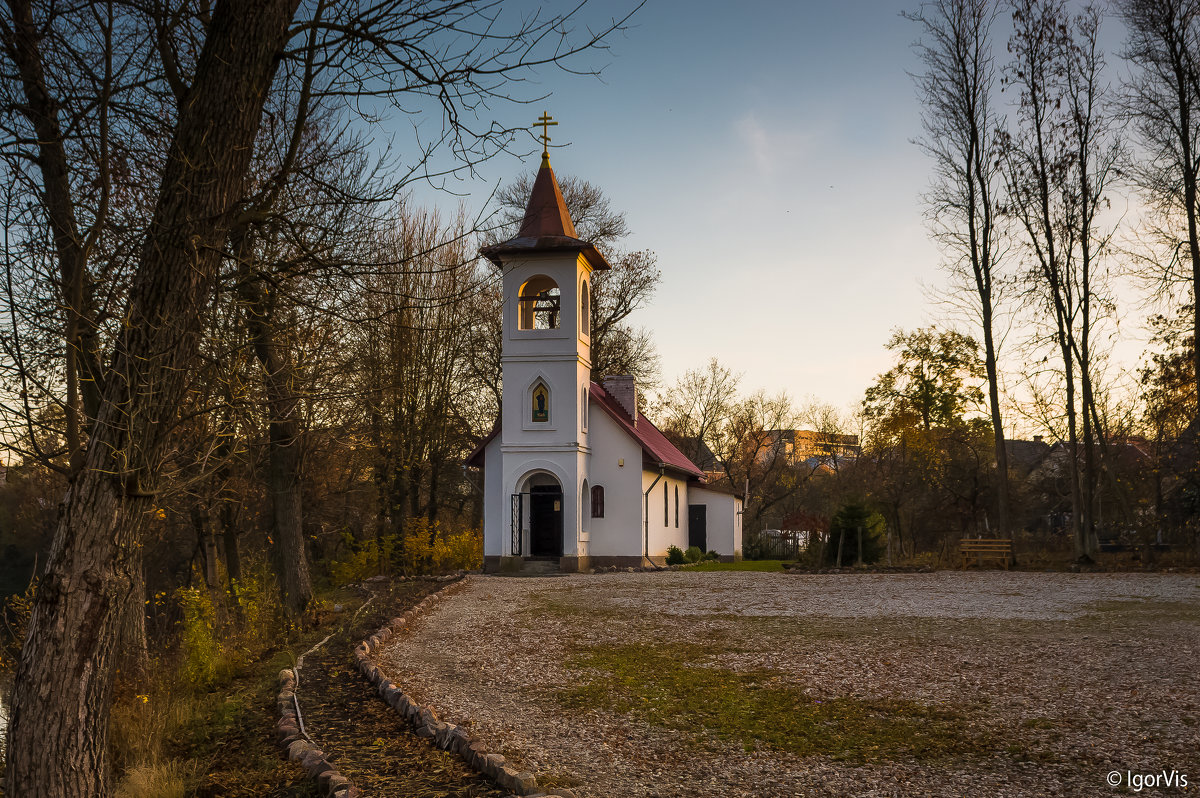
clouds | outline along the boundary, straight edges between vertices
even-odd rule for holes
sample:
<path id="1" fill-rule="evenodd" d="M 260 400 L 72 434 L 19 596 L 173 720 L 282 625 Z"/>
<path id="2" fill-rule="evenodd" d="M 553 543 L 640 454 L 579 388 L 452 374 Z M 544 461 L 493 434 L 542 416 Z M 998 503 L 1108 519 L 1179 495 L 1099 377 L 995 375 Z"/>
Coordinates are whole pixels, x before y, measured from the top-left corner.
<path id="1" fill-rule="evenodd" d="M 824 131 L 811 127 L 797 127 L 794 122 L 773 120 L 765 124 L 757 111 L 748 111 L 733 121 L 733 131 L 735 144 L 749 159 L 755 171 L 762 176 L 778 175 L 798 168 L 808 160 L 817 147 Z"/>
<path id="2" fill-rule="evenodd" d="M 770 172 L 772 162 L 773 148 L 767 134 L 767 130 L 755 114 L 750 113 L 736 120 L 734 124 L 736 136 L 751 158 L 757 170 L 764 175 Z"/>

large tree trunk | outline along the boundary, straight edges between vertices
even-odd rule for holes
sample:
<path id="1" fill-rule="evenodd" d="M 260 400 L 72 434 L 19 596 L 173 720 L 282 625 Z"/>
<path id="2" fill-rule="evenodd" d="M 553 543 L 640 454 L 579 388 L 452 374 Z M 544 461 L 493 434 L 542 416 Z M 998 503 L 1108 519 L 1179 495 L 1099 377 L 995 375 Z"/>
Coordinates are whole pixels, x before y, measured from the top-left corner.
<path id="1" fill-rule="evenodd" d="M 270 440 L 268 485 L 273 507 L 273 520 L 284 601 L 288 611 L 294 615 L 302 613 L 312 598 L 313 593 L 304 543 L 300 475 L 300 448 L 299 425 L 294 416 L 296 401 L 293 397 L 284 419 L 270 422 Z"/>
<path id="2" fill-rule="evenodd" d="M 997 359 L 993 337 L 990 301 L 985 306 L 984 323 L 985 366 L 988 382 L 989 408 L 992 422 L 997 484 L 997 537 L 1012 539 L 1012 533 L 1009 504 L 1009 470 L 1005 437 L 999 397 Z"/>
<path id="3" fill-rule="evenodd" d="M 1068 428 L 1067 468 L 1071 505 L 1071 530 L 1074 554 L 1077 561 L 1082 562 L 1089 560 L 1085 525 L 1082 517 L 1085 511 L 1082 497 L 1078 451 L 1078 430 L 1077 411 L 1075 405 L 1075 380 L 1073 355 L 1064 333 L 1060 330 L 1060 348 L 1064 363 L 1064 372 L 1066 391 L 1066 408 Z"/>
<path id="4" fill-rule="evenodd" d="M 74 479 L 63 502 L 44 577 L 38 592 L 14 685 L 5 787 L 8 795 L 42 795 L 69 798 L 109 794 L 108 735 L 114 653 L 122 601 L 136 580 L 137 548 L 142 544 L 166 433 L 184 396 L 186 378 L 198 347 L 200 309 L 209 292 L 229 226 L 229 211 L 240 196 L 262 110 L 298 0 L 218 1 L 165 166 L 160 194 L 131 290 L 126 319 L 80 473 Z"/>
<path id="5" fill-rule="evenodd" d="M 301 486 L 301 444 L 298 397 L 296 393 L 294 364 L 284 344 L 279 341 L 274 305 L 253 275 L 246 273 L 243 279 L 242 295 L 246 303 L 246 319 L 256 355 L 263 369 L 269 420 L 268 488 L 273 510 L 273 534 L 278 572 L 285 607 L 293 616 L 302 613 L 312 598 L 312 588 L 304 543 Z M 248 261 L 242 258 L 242 269 L 247 273 Z"/>
<path id="6" fill-rule="evenodd" d="M 1192 102 L 1188 99 L 1193 96 L 1185 84 L 1179 89 L 1180 107 L 1179 119 L 1181 127 L 1180 141 L 1183 167 L 1181 173 L 1184 191 L 1184 202 L 1188 231 L 1188 241 L 1192 275 L 1191 282 L 1193 298 L 1193 383 L 1197 404 L 1194 409 L 1196 418 L 1200 418 L 1200 234 L 1197 203 L 1198 199 L 1197 174 L 1191 146 L 1191 118 Z"/>
<path id="7" fill-rule="evenodd" d="M 126 680 L 138 682 L 149 673 L 149 658 L 146 628 L 146 594 L 143 557 L 141 547 L 134 547 L 129 570 L 132 582 L 119 610 L 120 614 L 118 633 L 118 655 L 116 666 L 119 674 Z"/>
<path id="8" fill-rule="evenodd" d="M 201 555 L 203 576 L 206 587 L 210 592 L 219 588 L 218 556 L 216 539 L 210 521 L 210 514 L 206 505 L 198 501 L 191 509 L 191 518 Z"/>
<path id="9" fill-rule="evenodd" d="M 1081 384 L 1084 458 L 1083 471 L 1081 478 L 1084 513 L 1083 521 L 1084 553 L 1089 556 L 1098 550 L 1098 532 L 1096 524 L 1096 502 L 1095 495 L 1099 488 L 1097 476 L 1096 439 L 1100 432 L 1094 412 L 1092 388 L 1089 372 L 1087 341 L 1086 316 L 1082 333 L 1083 341 L 1081 348 L 1080 379 Z"/>
<path id="10" fill-rule="evenodd" d="M 224 552 L 227 576 L 232 586 L 242 580 L 240 553 L 240 533 L 237 522 L 237 507 L 231 502 L 226 501 L 222 504 L 220 513 L 221 517 Z"/>
<path id="11" fill-rule="evenodd" d="M 272 525 L 276 567 L 285 608 L 292 616 L 302 613 L 312 598 L 312 588 L 304 542 L 301 485 L 301 438 L 295 364 L 286 342 L 281 341 L 275 291 L 267 290 L 260 272 L 254 268 L 255 257 L 253 236 L 248 230 L 235 232 L 232 248 L 238 255 L 238 266 L 241 278 L 239 293 L 243 303 L 245 320 L 256 357 L 262 367 L 268 414 L 268 467 L 267 486 L 273 508 Z"/>

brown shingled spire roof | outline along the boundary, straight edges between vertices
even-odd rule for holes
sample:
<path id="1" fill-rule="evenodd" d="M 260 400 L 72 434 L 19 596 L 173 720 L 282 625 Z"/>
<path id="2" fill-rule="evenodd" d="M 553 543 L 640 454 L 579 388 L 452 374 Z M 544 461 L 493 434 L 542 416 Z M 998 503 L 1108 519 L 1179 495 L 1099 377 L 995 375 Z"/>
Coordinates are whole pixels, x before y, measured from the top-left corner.
<path id="1" fill-rule="evenodd" d="M 498 266 L 502 265 L 500 256 L 536 252 L 561 251 L 573 251 L 583 253 L 594 270 L 607 270 L 611 267 L 601 253 L 590 243 L 579 239 L 568 211 L 562 193 L 546 155 L 536 177 L 521 227 L 515 237 L 499 244 L 483 248 L 481 253 Z"/>
<path id="2" fill-rule="evenodd" d="M 537 174 L 523 220 L 517 237 L 541 238 L 548 236 L 567 236 L 577 239 L 577 234 L 565 203 L 561 190 L 548 160 L 544 160 Z"/>

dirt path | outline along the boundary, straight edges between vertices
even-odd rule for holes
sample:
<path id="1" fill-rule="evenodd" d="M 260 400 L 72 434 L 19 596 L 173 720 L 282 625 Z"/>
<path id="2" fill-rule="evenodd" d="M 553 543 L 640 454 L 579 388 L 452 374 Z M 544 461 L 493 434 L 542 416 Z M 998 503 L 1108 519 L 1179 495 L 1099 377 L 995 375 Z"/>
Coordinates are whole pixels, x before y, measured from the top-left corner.
<path id="1" fill-rule="evenodd" d="M 418 798 L 500 798 L 508 794 L 482 776 L 468 770 L 459 757 L 439 751 L 412 732 L 410 726 L 376 694 L 353 666 L 352 647 L 388 620 L 413 605 L 439 585 L 429 582 L 407 582 L 381 587 L 373 604 L 348 628 L 331 638 L 322 648 L 306 657 L 301 674 L 300 701 L 306 727 L 312 738 L 338 770 L 368 796 L 400 796 Z"/>

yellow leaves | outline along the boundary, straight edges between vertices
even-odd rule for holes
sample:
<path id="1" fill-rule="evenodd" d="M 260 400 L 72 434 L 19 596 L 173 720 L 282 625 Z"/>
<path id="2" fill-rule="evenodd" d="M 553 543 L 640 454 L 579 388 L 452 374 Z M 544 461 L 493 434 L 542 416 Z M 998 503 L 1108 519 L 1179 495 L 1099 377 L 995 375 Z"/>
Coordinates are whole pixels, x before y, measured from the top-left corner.
<path id="1" fill-rule="evenodd" d="M 183 667 L 184 675 L 191 681 L 203 684 L 211 683 L 216 675 L 220 651 L 215 632 L 215 612 L 211 598 L 206 592 L 196 588 L 181 588 L 175 593 L 182 612 L 181 629 L 182 648 L 186 652 Z"/>
<path id="2" fill-rule="evenodd" d="M 19 660 L 36 594 L 37 583 L 35 579 L 29 584 L 24 593 L 12 595 L 0 602 L 0 671 L 14 671 Z"/>
<path id="3" fill-rule="evenodd" d="M 482 566 L 482 535 L 479 530 L 463 529 L 456 532 L 445 527 L 438 521 L 431 522 L 426 519 L 413 519 L 408 525 L 400 555 L 401 567 L 410 572 L 433 571 L 444 571 L 460 569 L 472 570 Z"/>
<path id="4" fill-rule="evenodd" d="M 362 541 L 355 540 L 351 532 L 343 531 L 343 539 L 350 552 L 350 556 L 330 564 L 330 574 L 334 584 L 343 584 L 356 581 L 397 568 L 407 573 L 426 573 L 476 569 L 482 566 L 482 532 L 477 529 L 454 529 L 443 526 L 440 522 L 419 518 L 410 520 L 403 536 L 391 534 Z"/>

